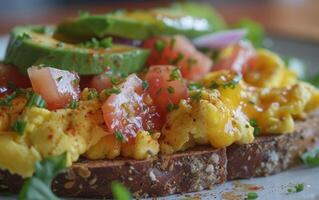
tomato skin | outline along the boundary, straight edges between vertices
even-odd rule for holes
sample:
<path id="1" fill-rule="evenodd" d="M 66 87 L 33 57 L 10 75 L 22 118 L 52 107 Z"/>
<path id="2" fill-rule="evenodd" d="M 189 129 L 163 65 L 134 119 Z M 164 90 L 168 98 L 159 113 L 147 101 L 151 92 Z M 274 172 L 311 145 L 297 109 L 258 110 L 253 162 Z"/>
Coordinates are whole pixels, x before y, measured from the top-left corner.
<path id="1" fill-rule="evenodd" d="M 37 68 L 39 67 L 32 67 L 28 69 L 28 74 L 31 81 L 32 87 L 35 92 L 42 96 L 42 98 L 46 101 L 48 109 L 52 110 L 62 108 L 64 107 L 73 100 L 78 100 L 80 96 L 79 77 L 76 73 L 71 72 L 57 69 L 49 67 Z"/>
<path id="2" fill-rule="evenodd" d="M 179 67 L 183 76 L 185 79 L 197 81 L 198 80 L 207 73 L 208 73 L 213 65 L 213 63 L 211 59 L 202 53 L 197 50 L 193 45 L 186 37 L 177 35 L 178 36 L 163 36 L 152 38 L 143 42 L 143 47 L 151 50 L 151 52 L 147 62 L 147 66 L 158 65 L 175 65 Z M 162 49 L 158 50 L 158 43 L 162 43 Z"/>
<path id="3" fill-rule="evenodd" d="M 228 56 L 222 56 L 222 58 L 216 63 L 212 69 L 212 71 L 225 70 L 230 70 L 243 73 L 249 68 L 249 63 L 250 59 L 256 55 L 256 52 L 254 48 L 250 43 L 246 42 L 240 42 L 232 47 L 228 47 L 230 51 L 231 52 L 227 52 Z"/>
<path id="4" fill-rule="evenodd" d="M 12 92 L 11 89 L 13 88 L 9 88 L 9 84 L 10 82 L 14 84 L 16 87 L 21 88 L 27 88 L 31 86 L 31 84 L 29 78 L 26 76 L 21 74 L 17 69 L 12 66 L 3 64 L 0 63 L 0 97 L 1 97 L 6 94 Z"/>
<path id="5" fill-rule="evenodd" d="M 102 74 L 100 75 L 94 76 L 91 81 L 89 85 L 90 88 L 94 88 L 99 92 L 100 92 L 104 89 L 111 88 L 113 84 L 112 85 L 111 78 L 106 76 Z"/>
<path id="6" fill-rule="evenodd" d="M 171 66 L 167 65 L 159 65 L 155 66 L 151 66 L 148 71 L 145 77 L 149 85 L 149 87 L 147 90 L 151 96 L 156 106 L 158 111 L 163 118 L 167 114 L 168 110 L 167 109 L 170 103 L 171 104 L 177 105 L 181 99 L 186 99 L 188 96 L 188 92 L 186 83 L 182 79 L 178 79 L 172 80 L 170 76 L 172 72 L 176 67 Z"/>
<path id="7" fill-rule="evenodd" d="M 142 88 L 142 80 L 138 78 L 135 74 L 130 74 L 123 83 L 119 85 L 120 90 L 121 90 L 119 94 L 112 94 L 104 103 L 102 107 L 103 114 L 104 120 L 107 126 L 111 133 L 116 134 L 119 130 L 125 138 L 126 142 L 130 143 L 134 142 L 136 135 L 139 130 L 159 130 L 159 114 L 158 114 L 151 98 Z"/>

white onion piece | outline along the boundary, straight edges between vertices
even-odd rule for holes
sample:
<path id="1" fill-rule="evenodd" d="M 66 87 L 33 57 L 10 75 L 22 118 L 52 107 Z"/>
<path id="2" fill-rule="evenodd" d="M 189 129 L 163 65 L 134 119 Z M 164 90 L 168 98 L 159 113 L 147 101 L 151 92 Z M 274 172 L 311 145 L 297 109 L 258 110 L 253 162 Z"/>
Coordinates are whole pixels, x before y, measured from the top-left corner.
<path id="1" fill-rule="evenodd" d="M 234 30 L 229 30 L 217 32 L 199 37 L 194 39 L 193 42 L 194 43 L 196 47 L 203 48 L 216 49 L 216 50 L 224 48 L 232 44 L 234 44 L 238 42 L 247 34 L 247 30 L 245 29 L 232 29 Z"/>

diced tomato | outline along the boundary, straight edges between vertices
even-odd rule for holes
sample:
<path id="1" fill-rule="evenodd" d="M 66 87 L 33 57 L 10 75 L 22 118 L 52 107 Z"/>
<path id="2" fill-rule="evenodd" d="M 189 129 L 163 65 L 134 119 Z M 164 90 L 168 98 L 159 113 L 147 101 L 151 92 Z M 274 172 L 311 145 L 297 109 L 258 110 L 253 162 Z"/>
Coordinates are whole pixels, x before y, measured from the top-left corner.
<path id="1" fill-rule="evenodd" d="M 52 110 L 62 108 L 64 107 L 73 100 L 78 100 L 80 92 L 79 83 L 79 78 L 76 73 L 48 67 L 38 68 L 40 67 L 32 67 L 28 69 L 28 74 L 31 81 L 32 87 L 35 92 L 42 96 L 42 98 L 46 101 L 48 108 Z"/>
<path id="2" fill-rule="evenodd" d="M 185 99 L 188 97 L 188 93 L 186 83 L 182 79 L 177 77 L 178 73 L 180 73 L 178 68 L 172 66 L 164 65 L 160 65 L 156 66 L 151 66 L 148 71 L 145 77 L 149 85 L 148 91 L 154 101 L 155 105 L 156 105 L 158 110 L 162 117 L 166 115 L 168 111 L 179 103 L 181 99 Z"/>
<path id="3" fill-rule="evenodd" d="M 213 71 L 224 70 L 233 70 L 233 71 L 245 73 L 247 69 L 249 60 L 256 55 L 256 52 L 253 46 L 248 42 L 244 42 L 242 41 L 235 45 L 230 47 L 228 47 L 222 51 L 221 57 L 219 61 L 216 63 L 212 69 Z"/>
<path id="4" fill-rule="evenodd" d="M 187 38 L 183 36 L 171 36 L 173 37 L 165 36 L 160 36 L 162 37 L 157 37 L 144 41 L 143 46 L 145 48 L 151 49 L 151 53 L 149 57 L 147 62 L 148 66 L 157 65 L 175 65 L 179 67 L 184 78 L 191 80 L 198 80 L 207 73 L 209 72 L 213 64 L 212 60 L 201 52 L 199 52 Z"/>
<path id="5" fill-rule="evenodd" d="M 26 76 L 21 74 L 17 69 L 12 66 L 7 65 L 3 64 L 0 64 L 0 97 L 9 92 L 12 92 L 10 87 L 10 83 L 14 84 L 16 87 L 21 88 L 27 88 L 31 86 L 31 84 L 29 78 Z"/>
<path id="6" fill-rule="evenodd" d="M 124 82 L 119 85 L 120 93 L 118 94 L 112 94 L 105 102 L 102 107 L 103 114 L 105 122 L 110 132 L 114 134 L 118 137 L 118 135 L 123 135 L 125 140 L 128 142 L 133 142 L 136 135 L 139 130 L 144 130 L 148 131 L 159 130 L 158 124 L 159 116 L 151 98 L 142 88 L 142 80 L 138 78 L 135 74 L 131 74 L 133 75 L 128 76 Z"/>
<path id="7" fill-rule="evenodd" d="M 99 92 L 100 92 L 104 89 L 112 88 L 113 85 L 116 85 L 121 82 L 123 78 L 124 77 L 117 73 L 114 73 L 108 69 L 105 72 L 99 75 L 94 76 L 91 80 L 91 81 L 89 85 L 90 88 L 94 88 Z"/>

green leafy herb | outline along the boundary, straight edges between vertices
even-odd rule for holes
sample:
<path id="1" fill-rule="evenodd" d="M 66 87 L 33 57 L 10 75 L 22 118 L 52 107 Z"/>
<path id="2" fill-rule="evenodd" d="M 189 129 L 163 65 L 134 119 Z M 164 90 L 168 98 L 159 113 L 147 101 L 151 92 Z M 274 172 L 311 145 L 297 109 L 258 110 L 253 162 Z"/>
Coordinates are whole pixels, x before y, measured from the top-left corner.
<path id="1" fill-rule="evenodd" d="M 174 89 L 173 87 L 169 86 L 167 89 L 167 91 L 171 94 L 173 94 L 175 90 Z"/>
<path id="2" fill-rule="evenodd" d="M 122 91 L 117 87 L 113 86 L 113 87 L 109 89 L 105 89 L 103 90 L 106 95 L 109 96 L 112 94 L 118 94 Z"/>
<path id="3" fill-rule="evenodd" d="M 245 200 L 253 200 L 258 198 L 258 194 L 254 192 L 250 192 L 246 194 Z"/>
<path id="4" fill-rule="evenodd" d="M 17 40 L 20 40 L 31 39 L 31 36 L 28 34 L 24 32 L 23 33 L 17 36 Z"/>
<path id="5" fill-rule="evenodd" d="M 180 68 L 175 67 L 171 72 L 170 74 L 170 78 L 169 81 L 172 81 L 177 80 L 181 78 L 181 73 L 179 69 Z"/>
<path id="6" fill-rule="evenodd" d="M 112 75 L 110 79 L 112 84 L 115 85 L 119 84 L 121 81 L 118 77 L 114 76 L 113 77 Z"/>
<path id="7" fill-rule="evenodd" d="M 249 121 L 250 125 L 254 128 L 254 133 L 253 133 L 255 137 L 259 135 L 261 133 L 261 129 L 258 125 L 256 119 L 252 119 Z"/>
<path id="8" fill-rule="evenodd" d="M 21 119 L 19 119 L 13 124 L 12 128 L 12 132 L 13 131 L 20 135 L 23 135 L 24 132 L 26 127 L 27 123 Z"/>
<path id="9" fill-rule="evenodd" d="M 112 47 L 112 38 L 110 37 L 108 38 L 103 39 L 100 41 L 95 38 L 92 38 L 92 39 L 83 43 L 80 43 L 79 46 L 81 47 L 97 49 L 100 48 L 108 48 Z"/>
<path id="10" fill-rule="evenodd" d="M 184 55 L 180 53 L 178 53 L 177 57 L 175 59 L 171 60 L 170 64 L 171 63 L 173 65 L 177 65 L 184 57 Z"/>
<path id="11" fill-rule="evenodd" d="M 74 109 L 76 109 L 78 106 L 78 104 L 77 100 L 73 99 L 72 100 L 69 105 L 69 108 Z"/>
<path id="12" fill-rule="evenodd" d="M 155 43 L 155 48 L 158 52 L 162 52 L 163 51 L 165 47 L 165 43 L 161 40 L 156 40 Z"/>
<path id="13" fill-rule="evenodd" d="M 319 166 L 319 148 L 315 148 L 317 149 L 314 149 L 310 151 L 305 153 L 300 157 L 302 162 L 306 165 L 312 167 Z"/>
<path id="14" fill-rule="evenodd" d="M 203 88 L 203 85 L 199 83 L 195 82 L 193 83 L 192 83 L 188 85 L 188 89 L 191 91 L 201 89 Z"/>
<path id="15" fill-rule="evenodd" d="M 40 200 L 44 199 L 53 200 L 58 200 L 59 198 L 55 196 L 51 190 L 51 183 L 54 177 L 67 166 L 67 152 L 58 156 L 48 158 L 44 160 L 36 162 L 36 168 L 35 173 L 32 178 L 27 179 L 22 188 L 18 197 L 19 200 Z"/>
<path id="16" fill-rule="evenodd" d="M 202 91 L 194 91 L 196 92 L 192 92 L 190 95 L 191 99 L 197 101 L 199 101 L 202 97 Z"/>
<path id="17" fill-rule="evenodd" d="M 88 93 L 88 97 L 87 95 L 88 100 L 91 100 L 95 98 L 99 98 L 97 97 L 99 96 L 97 91 L 93 88 L 89 88 Z"/>
<path id="18" fill-rule="evenodd" d="M 46 107 L 46 103 L 44 99 L 39 95 L 33 92 L 32 91 L 29 95 L 28 101 L 26 105 L 26 106 L 30 108 L 31 107 L 35 106 L 40 108 L 44 108 Z"/>
<path id="19" fill-rule="evenodd" d="M 143 80 L 142 85 L 144 91 L 145 91 L 149 88 L 149 84 L 147 80 Z"/>
<path id="20" fill-rule="evenodd" d="M 241 79 L 241 75 L 238 74 L 228 83 L 223 84 L 223 87 L 224 89 L 229 88 L 234 89 L 238 83 L 239 83 Z"/>
<path id="21" fill-rule="evenodd" d="M 252 42 L 255 47 L 264 47 L 265 33 L 263 26 L 257 22 L 249 19 L 242 19 L 233 27 L 238 28 L 243 28 L 247 30 L 248 32 L 245 38 Z"/>
<path id="22" fill-rule="evenodd" d="M 210 87 L 212 89 L 217 89 L 221 86 L 219 84 L 214 81 L 212 81 Z"/>
<path id="23" fill-rule="evenodd" d="M 6 95 L 1 99 L 0 100 L 0 106 L 10 106 L 12 102 L 12 100 L 18 95 L 16 94 L 18 93 L 14 92 L 10 95 Z"/>
<path id="24" fill-rule="evenodd" d="M 116 130 L 115 135 L 116 139 L 122 142 L 123 143 L 127 142 L 126 141 L 126 140 L 123 134 L 120 130 Z"/>
<path id="25" fill-rule="evenodd" d="M 132 198 L 132 197 L 128 189 L 120 183 L 116 181 L 114 182 L 112 182 L 112 191 L 114 199 L 119 200 L 131 200 Z"/>
<path id="26" fill-rule="evenodd" d="M 167 111 L 170 112 L 174 110 L 178 109 L 178 105 L 177 105 L 173 103 L 169 103 L 167 106 Z"/>
<path id="27" fill-rule="evenodd" d="M 295 185 L 296 186 L 291 187 L 290 186 L 287 190 L 288 193 L 298 193 L 304 190 L 304 184 L 303 183 L 299 183 Z"/>

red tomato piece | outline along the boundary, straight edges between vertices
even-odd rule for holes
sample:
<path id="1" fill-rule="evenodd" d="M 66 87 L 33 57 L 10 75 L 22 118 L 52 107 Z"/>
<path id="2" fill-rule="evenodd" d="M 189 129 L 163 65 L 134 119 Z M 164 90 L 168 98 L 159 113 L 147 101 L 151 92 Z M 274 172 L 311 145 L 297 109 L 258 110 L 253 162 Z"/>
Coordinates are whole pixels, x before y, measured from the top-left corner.
<path id="1" fill-rule="evenodd" d="M 0 97 L 9 92 L 12 92 L 9 87 L 10 85 L 8 84 L 13 83 L 16 87 L 21 88 L 27 88 L 31 86 L 31 84 L 29 79 L 27 76 L 23 75 L 15 68 L 11 66 L 3 64 L 0 64 Z"/>
<path id="2" fill-rule="evenodd" d="M 242 41 L 232 47 L 228 47 L 233 49 L 231 51 L 228 57 L 223 58 L 217 62 L 214 66 L 212 70 L 214 71 L 223 70 L 231 70 L 244 73 L 247 69 L 249 60 L 256 55 L 256 52 L 253 46 L 248 42 L 244 42 Z"/>
<path id="3" fill-rule="evenodd" d="M 62 108 L 64 107 L 73 100 L 78 100 L 80 95 L 79 81 L 79 77 L 76 73 L 49 67 L 41 67 L 43 68 L 36 67 L 32 67 L 28 69 L 28 74 L 31 81 L 32 87 L 35 92 L 42 96 L 42 98 L 46 101 L 48 108 L 52 110 Z"/>
<path id="4" fill-rule="evenodd" d="M 126 142 L 134 142 L 136 135 L 139 130 L 159 130 L 158 124 L 159 116 L 151 98 L 142 88 L 142 80 L 138 78 L 135 74 L 131 74 L 133 75 L 128 76 L 124 82 L 119 85 L 120 93 L 118 94 L 112 94 L 104 103 L 102 107 L 103 114 L 104 120 L 110 132 L 114 134 L 119 138 L 118 134 L 123 135 Z"/>
<path id="5" fill-rule="evenodd" d="M 156 66 L 151 66 L 148 71 L 145 77 L 149 85 L 148 91 L 154 101 L 154 102 L 157 107 L 157 109 L 161 115 L 161 116 L 165 116 L 170 108 L 171 107 L 178 104 L 181 99 L 186 99 L 188 96 L 187 85 L 182 79 L 177 77 L 180 73 L 178 68 L 172 66 L 164 65 L 160 65 Z"/>
<path id="6" fill-rule="evenodd" d="M 157 65 L 175 65 L 179 67 L 184 78 L 190 80 L 198 80 L 207 73 L 209 72 L 213 64 L 212 60 L 207 56 L 197 50 L 194 46 L 186 37 L 177 35 L 179 36 L 171 36 L 173 37 L 165 36 L 157 37 L 147 40 L 143 43 L 143 47 L 146 48 L 151 49 L 151 53 L 149 57 L 147 62 L 148 66 Z"/>

